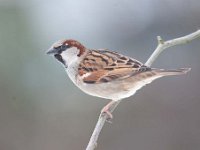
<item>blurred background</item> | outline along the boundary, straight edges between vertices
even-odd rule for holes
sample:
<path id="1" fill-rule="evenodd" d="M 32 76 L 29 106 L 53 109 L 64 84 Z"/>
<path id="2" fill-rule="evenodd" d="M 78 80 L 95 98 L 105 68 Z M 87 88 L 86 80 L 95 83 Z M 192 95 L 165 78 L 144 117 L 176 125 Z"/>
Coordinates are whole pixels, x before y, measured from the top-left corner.
<path id="1" fill-rule="evenodd" d="M 90 48 L 108 48 L 145 62 L 157 45 L 156 35 L 159 35 L 166 40 L 186 35 L 200 28 L 200 1 L 194 0 L 131 0 L 86 0 L 82 1 L 74 0 L 0 0 L 0 7 L 0 150 L 82 150 L 86 147 L 102 107 L 110 101 L 86 95 L 72 84 L 61 65 L 54 59 L 44 53 L 57 39 L 72 38 L 82 42 L 86 46 Z M 100 136 L 97 150 L 189 150 L 195 150 L 200 149 L 200 101 L 199 97 L 200 71 L 200 40 L 198 39 L 188 44 L 171 48 L 161 54 L 152 67 L 172 69 L 173 68 L 189 67 L 193 68 L 187 75 L 162 78 L 145 87 L 135 95 L 122 102 L 114 112 L 113 124 L 106 124 Z"/>

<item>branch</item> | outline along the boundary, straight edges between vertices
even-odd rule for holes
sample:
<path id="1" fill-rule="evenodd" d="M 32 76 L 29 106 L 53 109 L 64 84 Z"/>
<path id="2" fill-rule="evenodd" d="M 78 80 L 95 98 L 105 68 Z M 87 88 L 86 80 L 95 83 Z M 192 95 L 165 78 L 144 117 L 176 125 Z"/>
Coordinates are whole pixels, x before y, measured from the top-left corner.
<path id="1" fill-rule="evenodd" d="M 161 52 L 165 51 L 164 50 L 173 46 L 184 44 L 188 43 L 193 40 L 200 37 L 200 30 L 197 30 L 197 31 L 185 36 L 178 38 L 166 41 L 165 41 L 159 36 L 157 37 L 158 43 L 157 47 L 152 54 L 145 64 L 147 66 L 151 66 L 153 62 L 154 62 Z M 105 112 L 104 114 L 100 114 L 99 118 L 92 135 L 88 144 L 86 150 L 94 150 L 97 146 L 97 141 L 100 133 L 104 125 L 104 124 L 109 117 Z M 115 101 L 117 102 L 113 103 L 112 107 L 110 109 L 111 114 L 117 106 L 120 102 L 121 101 Z"/>
<path id="2" fill-rule="evenodd" d="M 149 66 L 153 65 L 152 64 L 156 59 L 162 51 L 173 46 L 184 44 L 188 43 L 193 40 L 200 37 L 200 30 L 197 30 L 197 31 L 185 36 L 178 38 L 166 41 L 164 41 L 159 35 L 157 38 L 158 42 L 158 46 L 157 47 L 154 51 L 153 53 L 150 57 L 145 64 L 145 65 Z"/>

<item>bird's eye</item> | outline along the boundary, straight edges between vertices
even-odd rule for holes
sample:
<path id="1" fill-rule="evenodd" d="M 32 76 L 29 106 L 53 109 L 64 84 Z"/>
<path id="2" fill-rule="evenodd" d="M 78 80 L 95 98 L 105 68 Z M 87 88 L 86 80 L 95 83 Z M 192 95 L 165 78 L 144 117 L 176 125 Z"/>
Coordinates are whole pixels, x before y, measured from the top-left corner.
<path id="1" fill-rule="evenodd" d="M 61 49 L 65 50 L 69 48 L 71 47 L 68 45 L 63 44 L 65 45 L 61 45 Z"/>
<path id="2" fill-rule="evenodd" d="M 59 46 L 55 47 L 54 47 L 58 52 L 59 54 L 63 52 L 61 51 L 64 51 L 69 48 L 71 47 L 68 45 L 64 45 L 66 44 L 62 45 Z"/>

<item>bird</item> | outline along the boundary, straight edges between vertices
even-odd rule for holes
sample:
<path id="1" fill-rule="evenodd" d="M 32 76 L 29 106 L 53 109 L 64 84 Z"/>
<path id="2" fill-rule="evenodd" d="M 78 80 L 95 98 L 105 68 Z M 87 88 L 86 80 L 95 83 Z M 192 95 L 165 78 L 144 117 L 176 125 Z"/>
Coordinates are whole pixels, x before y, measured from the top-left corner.
<path id="1" fill-rule="evenodd" d="M 178 75 L 186 74 L 191 68 L 184 68 L 168 70 L 149 67 L 137 60 L 128 56 L 121 54 L 117 52 L 106 49 L 89 49 L 79 42 L 75 40 L 71 39 L 65 39 L 55 42 L 46 53 L 55 57 L 55 59 L 63 65 L 69 77 L 76 86 L 84 92 L 90 95 L 106 99 L 112 100 L 103 108 L 101 112 L 107 114 L 111 118 L 113 117 L 110 111 L 110 108 L 114 102 L 127 98 L 135 94 L 137 90 L 157 79 L 165 76 Z"/>

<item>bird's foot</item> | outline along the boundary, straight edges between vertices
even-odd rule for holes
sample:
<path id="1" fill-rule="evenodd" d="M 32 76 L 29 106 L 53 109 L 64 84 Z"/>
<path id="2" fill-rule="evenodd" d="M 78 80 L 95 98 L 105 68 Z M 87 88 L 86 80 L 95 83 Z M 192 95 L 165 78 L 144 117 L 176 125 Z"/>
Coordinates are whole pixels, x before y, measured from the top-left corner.
<path id="1" fill-rule="evenodd" d="M 106 104 L 105 108 L 104 106 L 102 110 L 101 109 L 101 114 L 107 114 L 108 118 L 108 119 L 112 119 L 113 117 L 112 113 L 110 112 L 109 107 L 108 108 Z"/>
<path id="2" fill-rule="evenodd" d="M 113 116 L 111 112 L 110 113 L 110 109 L 113 104 L 114 103 L 116 102 L 114 101 L 109 102 L 106 106 L 105 105 L 101 111 L 101 114 L 105 115 L 106 113 L 107 117 L 106 121 L 110 123 L 112 123 L 111 120 L 112 118 L 113 120 Z"/>

